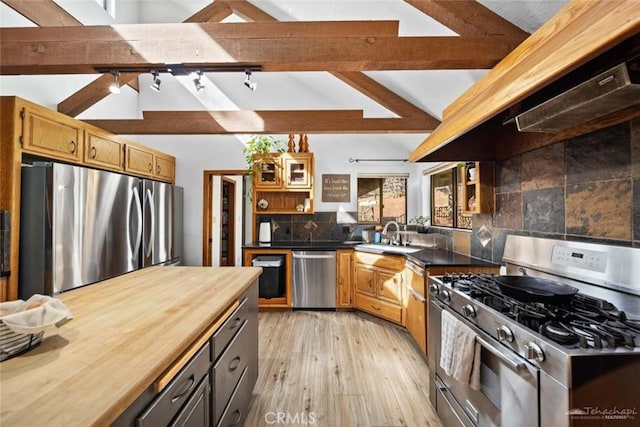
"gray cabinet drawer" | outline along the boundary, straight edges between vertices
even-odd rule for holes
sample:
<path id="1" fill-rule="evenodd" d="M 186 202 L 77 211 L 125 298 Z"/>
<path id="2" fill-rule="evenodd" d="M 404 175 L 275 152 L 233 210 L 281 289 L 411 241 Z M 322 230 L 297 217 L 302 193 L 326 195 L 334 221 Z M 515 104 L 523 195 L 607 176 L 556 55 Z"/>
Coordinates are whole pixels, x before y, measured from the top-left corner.
<path id="1" fill-rule="evenodd" d="M 242 425 L 246 417 L 252 395 L 254 384 L 248 377 L 248 369 L 245 369 L 241 378 L 231 397 L 231 398 L 216 427 L 233 427 Z"/>
<path id="2" fill-rule="evenodd" d="M 207 374 L 201 381 L 199 385 L 189 400 L 181 410 L 170 425 L 172 427 L 210 427 L 210 392 L 209 377 Z"/>
<path id="3" fill-rule="evenodd" d="M 250 334 L 245 333 L 247 328 L 248 322 L 245 321 L 241 329 L 215 364 L 213 370 L 214 385 L 213 390 L 215 396 L 214 419 L 214 425 L 217 423 L 239 380 L 248 363 L 251 356 L 251 345 Z"/>
<path id="4" fill-rule="evenodd" d="M 192 394 L 193 391 L 208 372 L 210 365 L 210 345 L 208 341 L 196 354 L 190 361 L 171 381 L 166 387 L 154 400 L 150 405 L 136 420 L 136 425 L 140 427 L 156 427 L 162 425 L 166 425 L 168 420 L 173 419 L 176 414 Z"/>
<path id="5" fill-rule="evenodd" d="M 247 303 L 248 299 L 244 297 L 241 301 L 239 306 L 213 335 L 212 360 L 213 361 L 217 360 L 229 343 L 240 329 L 248 317 L 248 311 L 249 304 Z"/>

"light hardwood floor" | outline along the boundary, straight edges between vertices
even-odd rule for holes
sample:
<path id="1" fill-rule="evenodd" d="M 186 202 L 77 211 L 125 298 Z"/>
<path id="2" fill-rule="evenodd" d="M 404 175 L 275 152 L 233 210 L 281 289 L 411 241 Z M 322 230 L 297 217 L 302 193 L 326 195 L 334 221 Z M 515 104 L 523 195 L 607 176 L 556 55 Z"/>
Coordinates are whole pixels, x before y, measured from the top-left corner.
<path id="1" fill-rule="evenodd" d="M 366 426 L 442 426 L 428 401 L 428 369 L 425 359 L 404 329 L 365 314 L 350 312 L 296 311 L 292 312 L 263 312 L 259 313 L 260 358 L 259 376 L 245 426 Z"/>

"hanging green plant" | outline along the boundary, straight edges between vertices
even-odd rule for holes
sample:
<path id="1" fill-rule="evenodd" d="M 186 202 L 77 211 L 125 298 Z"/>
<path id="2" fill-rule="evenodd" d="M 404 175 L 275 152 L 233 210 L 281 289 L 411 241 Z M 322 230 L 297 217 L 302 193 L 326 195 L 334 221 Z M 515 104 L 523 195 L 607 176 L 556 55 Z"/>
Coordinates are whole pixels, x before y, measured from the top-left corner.
<path id="1" fill-rule="evenodd" d="M 243 150 L 244 155 L 247 163 L 247 170 L 252 176 L 259 166 L 260 159 L 273 153 L 281 153 L 285 151 L 282 141 L 278 140 L 271 136 L 259 135 L 253 135 L 249 140 Z"/>

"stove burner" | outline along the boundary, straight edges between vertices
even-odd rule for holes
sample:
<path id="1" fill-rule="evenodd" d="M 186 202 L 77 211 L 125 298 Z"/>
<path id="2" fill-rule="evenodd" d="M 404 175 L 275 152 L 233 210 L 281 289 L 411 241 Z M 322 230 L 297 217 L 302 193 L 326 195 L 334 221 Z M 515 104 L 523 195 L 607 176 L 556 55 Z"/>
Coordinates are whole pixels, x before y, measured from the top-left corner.
<path id="1" fill-rule="evenodd" d="M 634 348 L 640 346 L 640 341 L 636 342 L 636 336 L 640 336 L 640 319 L 627 319 L 625 312 L 620 310 L 608 301 L 577 292 L 569 303 L 564 305 L 539 302 L 524 302 L 502 293 L 493 274 L 449 274 L 442 278 L 444 283 L 449 283 L 451 288 L 457 292 L 464 294 L 501 313 L 516 322 L 534 331 L 563 346 L 579 346 L 583 348 L 595 348 L 599 349 L 621 347 Z"/>
<path id="2" fill-rule="evenodd" d="M 543 335 L 553 340 L 554 341 L 564 345 L 571 345 L 579 342 L 580 336 L 570 328 L 562 323 L 554 321 L 551 321 L 544 324 L 540 327 L 539 332 Z"/>

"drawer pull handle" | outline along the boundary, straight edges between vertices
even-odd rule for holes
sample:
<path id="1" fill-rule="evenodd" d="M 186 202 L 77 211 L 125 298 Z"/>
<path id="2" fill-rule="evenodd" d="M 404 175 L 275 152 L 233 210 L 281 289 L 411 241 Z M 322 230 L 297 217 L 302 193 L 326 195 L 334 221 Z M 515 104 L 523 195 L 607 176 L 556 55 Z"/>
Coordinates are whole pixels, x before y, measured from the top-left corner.
<path id="1" fill-rule="evenodd" d="M 242 324 L 242 318 L 238 317 L 237 317 L 234 322 L 233 325 L 230 326 L 230 330 L 232 330 L 238 327 Z"/>
<path id="2" fill-rule="evenodd" d="M 234 359 L 233 358 L 229 364 L 228 372 L 232 372 L 238 368 L 240 364 L 241 360 L 240 356 L 236 356 Z"/>
<path id="3" fill-rule="evenodd" d="M 185 390 L 180 392 L 171 399 L 171 403 L 174 403 L 182 398 L 186 395 L 188 395 L 195 384 L 195 375 L 191 374 L 188 379 L 187 385 Z"/>
<path id="4" fill-rule="evenodd" d="M 153 167 L 152 163 L 149 163 L 149 166 L 148 171 L 151 172 L 153 171 Z"/>
<path id="5" fill-rule="evenodd" d="M 70 151 L 71 154 L 75 154 L 76 150 L 76 145 L 75 141 L 71 140 L 69 145 Z"/>
<path id="6" fill-rule="evenodd" d="M 95 159 L 97 154 L 97 151 L 95 147 L 92 147 L 91 150 L 91 158 Z"/>
<path id="7" fill-rule="evenodd" d="M 236 417 L 234 421 L 230 424 L 232 427 L 238 425 L 242 418 L 242 414 L 239 408 L 234 411 L 234 414 L 236 414 Z"/>
<path id="8" fill-rule="evenodd" d="M 382 308 L 374 305 L 370 306 L 375 310 L 380 311 L 381 309 Z"/>
<path id="9" fill-rule="evenodd" d="M 156 170 L 158 171 L 155 173 L 160 174 L 161 172 L 161 166 L 159 165 L 158 164 Z"/>

